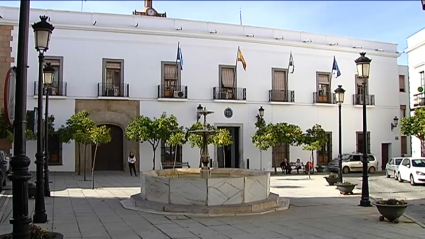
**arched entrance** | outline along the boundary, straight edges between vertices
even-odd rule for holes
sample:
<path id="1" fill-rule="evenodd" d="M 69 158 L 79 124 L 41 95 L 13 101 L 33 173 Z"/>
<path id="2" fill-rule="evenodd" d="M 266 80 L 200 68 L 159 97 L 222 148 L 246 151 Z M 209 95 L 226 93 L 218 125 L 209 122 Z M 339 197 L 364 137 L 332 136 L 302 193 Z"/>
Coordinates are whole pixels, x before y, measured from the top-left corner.
<path id="1" fill-rule="evenodd" d="M 118 126 L 108 124 L 104 124 L 110 129 L 111 138 L 111 142 L 106 144 L 98 146 L 97 152 L 95 170 L 98 171 L 123 171 L 123 130 Z M 92 150 L 92 159 L 93 159 L 95 148 L 93 145 Z M 103 125 L 98 125 L 101 126 Z"/>

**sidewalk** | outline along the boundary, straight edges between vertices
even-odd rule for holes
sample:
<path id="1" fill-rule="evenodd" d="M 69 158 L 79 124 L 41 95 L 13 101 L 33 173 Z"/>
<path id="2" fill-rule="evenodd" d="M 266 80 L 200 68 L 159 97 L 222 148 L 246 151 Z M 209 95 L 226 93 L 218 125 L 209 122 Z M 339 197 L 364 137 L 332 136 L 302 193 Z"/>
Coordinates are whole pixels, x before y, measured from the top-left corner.
<path id="1" fill-rule="evenodd" d="M 305 175 L 293 176 L 274 176 L 271 180 L 271 191 L 291 199 L 291 206 L 288 210 L 264 215 L 214 218 L 197 217 L 156 215 L 124 209 L 119 202 L 140 191 L 139 178 L 122 173 L 111 173 L 96 173 L 96 190 L 89 189 L 91 182 L 82 182 L 82 177 L 72 173 L 51 173 L 53 197 L 46 199 L 46 207 L 50 221 L 42 226 L 64 234 L 66 239 L 75 238 L 129 239 L 138 238 L 148 239 L 183 238 L 188 239 L 192 238 L 233 239 L 282 238 L 303 239 L 312 238 L 316 239 L 359 238 L 376 239 L 385 238 L 398 239 L 423 238 L 425 230 L 407 218 L 401 218 L 400 223 L 396 224 L 378 221 L 379 214 L 374 207 L 366 208 L 358 207 L 359 195 L 347 196 L 340 196 L 338 190 L 331 186 L 325 186 L 323 175 L 314 175 L 310 181 Z M 0 234 L 11 232 L 12 228 L 9 222 L 11 207 L 11 199 L 4 211 L 0 212 L 2 219 L 0 227 Z M 29 203 L 30 211 L 33 211 L 34 201 L 32 198 Z"/>

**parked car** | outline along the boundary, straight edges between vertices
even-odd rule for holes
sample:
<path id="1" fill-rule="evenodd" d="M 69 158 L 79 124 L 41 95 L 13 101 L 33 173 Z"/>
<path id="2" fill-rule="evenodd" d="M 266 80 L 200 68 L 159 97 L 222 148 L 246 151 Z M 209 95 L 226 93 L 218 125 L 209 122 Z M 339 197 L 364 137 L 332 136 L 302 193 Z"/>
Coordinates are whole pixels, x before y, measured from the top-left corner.
<path id="1" fill-rule="evenodd" d="M 361 172 L 363 171 L 362 154 L 360 153 L 353 153 L 349 154 L 343 154 L 342 157 L 342 170 L 344 174 L 351 172 Z M 374 155 L 372 154 L 368 154 L 368 172 L 372 174 L 377 170 L 378 166 L 378 161 Z M 338 159 L 333 159 L 328 165 L 328 169 L 332 172 L 338 172 L 339 166 L 339 164 Z"/>
<path id="2" fill-rule="evenodd" d="M 400 164 L 403 159 L 402 157 L 394 157 L 396 158 L 391 158 L 389 162 L 386 165 L 385 171 L 387 178 L 390 178 L 392 175 L 396 180 L 398 179 L 397 176 L 398 169 Z"/>
<path id="3" fill-rule="evenodd" d="M 8 161 L 8 157 L 7 157 L 5 152 L 0 150 L 0 191 L 2 191 L 4 186 L 6 186 L 8 166 L 9 162 Z"/>
<path id="4" fill-rule="evenodd" d="M 399 183 L 405 181 L 403 180 L 410 181 L 411 185 L 421 184 L 425 184 L 425 159 L 424 157 L 412 158 L 414 157 L 410 157 L 406 158 L 403 158 L 403 160 L 399 166 L 397 175 Z"/>

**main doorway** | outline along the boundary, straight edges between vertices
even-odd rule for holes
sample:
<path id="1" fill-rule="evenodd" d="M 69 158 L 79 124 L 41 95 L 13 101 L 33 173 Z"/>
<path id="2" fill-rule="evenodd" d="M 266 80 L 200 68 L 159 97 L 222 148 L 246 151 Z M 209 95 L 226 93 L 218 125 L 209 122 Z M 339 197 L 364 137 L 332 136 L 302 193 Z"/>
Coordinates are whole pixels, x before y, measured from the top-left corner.
<path id="1" fill-rule="evenodd" d="M 111 140 L 109 143 L 99 146 L 97 150 L 95 169 L 97 171 L 123 171 L 123 130 L 118 126 L 106 124 L 106 127 L 110 129 Z M 92 160 L 94 157 L 95 146 L 92 146 Z"/>
<path id="2" fill-rule="evenodd" d="M 240 154 L 239 150 L 240 144 L 240 127 L 216 127 L 219 129 L 225 129 L 229 130 L 232 140 L 233 143 L 230 145 L 222 147 L 217 147 L 217 155 L 218 167 L 221 168 L 239 168 L 240 166 Z"/>
<path id="3" fill-rule="evenodd" d="M 386 168 L 386 164 L 388 163 L 389 159 L 389 154 L 390 144 L 388 143 L 382 143 L 381 146 L 381 155 L 382 165 L 381 163 L 382 170 L 385 170 Z"/>

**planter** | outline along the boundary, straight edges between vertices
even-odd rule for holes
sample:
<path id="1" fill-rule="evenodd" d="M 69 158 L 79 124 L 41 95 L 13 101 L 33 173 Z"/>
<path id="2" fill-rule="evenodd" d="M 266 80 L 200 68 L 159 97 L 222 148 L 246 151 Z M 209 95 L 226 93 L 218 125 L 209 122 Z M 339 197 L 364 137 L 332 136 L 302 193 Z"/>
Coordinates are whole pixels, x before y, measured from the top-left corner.
<path id="1" fill-rule="evenodd" d="M 62 239 L 65 237 L 61 234 L 56 232 L 52 232 L 53 235 L 52 236 L 50 239 Z M 13 233 L 7 233 L 9 234 L 4 234 L 0 235 L 0 239 L 13 239 L 12 234 Z"/>
<path id="2" fill-rule="evenodd" d="M 354 193 L 352 192 L 357 184 L 337 184 L 337 189 L 341 192 L 339 193 L 345 195 L 352 194 Z"/>
<path id="3" fill-rule="evenodd" d="M 328 183 L 329 185 L 333 185 L 338 182 L 338 178 L 330 177 L 324 177 Z"/>
<path id="4" fill-rule="evenodd" d="M 28 187 L 28 198 L 35 198 L 36 194 L 36 188 L 34 187 Z"/>
<path id="5" fill-rule="evenodd" d="M 386 217 L 386 219 L 391 222 L 398 223 L 398 218 L 402 216 L 409 204 L 399 205 L 391 205 L 379 204 L 375 203 L 374 205 L 376 206 L 378 210 L 381 215 L 379 218 L 380 221 L 384 221 Z"/>

